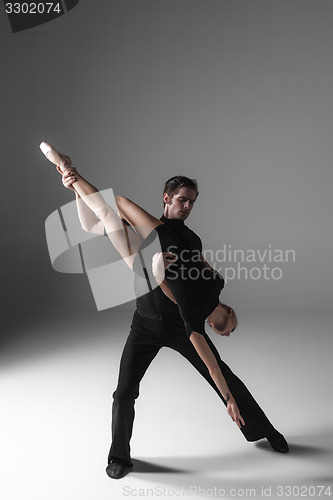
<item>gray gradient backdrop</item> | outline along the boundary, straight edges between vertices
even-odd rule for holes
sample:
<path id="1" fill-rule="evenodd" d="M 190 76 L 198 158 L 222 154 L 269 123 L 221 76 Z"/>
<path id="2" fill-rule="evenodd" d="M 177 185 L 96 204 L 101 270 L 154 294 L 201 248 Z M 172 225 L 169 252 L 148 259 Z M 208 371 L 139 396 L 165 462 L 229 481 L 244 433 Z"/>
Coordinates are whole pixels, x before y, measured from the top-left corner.
<path id="1" fill-rule="evenodd" d="M 170 354 L 162 354 L 145 383 L 146 395 L 140 405 L 134 445 L 148 482 L 168 476 L 168 485 L 189 485 L 195 471 L 198 485 L 261 485 L 261 481 L 287 485 L 294 480 L 332 483 L 332 411 L 329 384 L 331 378 L 332 272 L 332 240 L 333 4 L 331 0 L 103 0 L 96 2 L 80 0 L 78 6 L 59 20 L 13 35 L 1 3 L 0 7 L 2 215 L 2 381 L 8 409 L 1 428 L 6 429 L 3 462 L 6 467 L 5 499 L 45 499 L 56 470 L 61 480 L 47 497 L 88 500 L 99 490 L 98 498 L 124 497 L 120 486 L 104 477 L 103 468 L 109 442 L 109 403 L 116 381 L 119 356 L 127 334 L 134 302 L 98 313 L 86 276 L 56 273 L 50 265 L 43 224 L 50 213 L 73 199 L 72 193 L 63 189 L 58 175 L 40 153 L 39 143 L 46 139 L 72 158 L 76 167 L 100 189 L 113 188 L 115 194 L 126 195 L 157 216 L 162 214 L 161 192 L 165 179 L 179 173 L 198 179 L 200 194 L 187 224 L 202 236 L 204 248 L 216 251 L 230 244 L 235 249 L 291 249 L 296 251 L 296 262 L 266 265 L 283 269 L 282 280 L 231 280 L 222 296 L 240 312 L 239 334 L 227 344 L 216 338 L 217 347 L 228 346 L 226 360 L 236 369 L 294 443 L 294 454 L 289 464 L 259 448 L 246 448 L 236 431 L 216 440 L 217 418 L 226 417 L 215 398 L 187 365 Z M 20 486 L 16 482 L 16 460 L 28 457 L 32 455 Z M 197 432 L 200 420 L 209 416 L 209 428 L 203 435 Z M 146 479 L 132 474 L 131 485 L 146 485 Z M 187 413 L 184 409 L 183 393 L 193 396 Z M 165 399 L 156 401 L 156 391 L 160 383 Z M 160 467 L 145 468 L 146 458 Z M 182 385 L 176 395 L 172 389 L 181 380 Z M 168 432 L 161 435 L 158 421 Z M 152 400 L 164 411 L 158 414 Z"/>
<path id="2" fill-rule="evenodd" d="M 101 189 L 112 187 L 116 194 L 127 195 L 156 215 L 162 214 L 161 191 L 165 179 L 179 172 L 198 179 L 201 193 L 195 210 L 188 222 L 201 236 L 205 247 L 216 251 L 224 244 L 243 249 L 263 248 L 295 249 L 297 262 L 283 266 L 283 280 L 234 281 L 226 292 L 227 299 L 240 307 L 332 307 L 331 222 L 333 81 L 332 58 L 333 33 L 331 28 L 333 5 L 330 1 L 289 0 L 215 1 L 177 0 L 101 1 L 98 8 L 88 1 L 81 0 L 78 6 L 64 17 L 34 29 L 12 35 L 5 14 L 1 15 L 2 159 L 5 186 L 1 201 L 7 214 L 3 224 L 3 250 L 8 257 L 2 260 L 5 310 L 47 310 L 68 309 L 64 299 L 71 297 L 71 308 L 95 308 L 86 277 L 56 275 L 50 266 L 45 245 L 44 221 L 51 212 L 72 198 L 70 193 L 62 190 L 57 175 L 41 156 L 38 145 L 44 138 L 68 154 L 85 175 Z M 60 291 L 63 299 L 55 301 Z"/>

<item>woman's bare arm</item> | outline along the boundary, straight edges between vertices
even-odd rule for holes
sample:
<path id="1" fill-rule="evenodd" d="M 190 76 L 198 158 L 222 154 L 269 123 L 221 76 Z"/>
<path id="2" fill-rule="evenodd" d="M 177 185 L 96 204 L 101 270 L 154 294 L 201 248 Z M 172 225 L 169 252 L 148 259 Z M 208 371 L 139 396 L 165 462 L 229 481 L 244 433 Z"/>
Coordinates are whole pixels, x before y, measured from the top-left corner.
<path id="1" fill-rule="evenodd" d="M 217 361 L 204 336 L 197 332 L 192 332 L 190 336 L 191 341 L 199 355 L 206 365 L 209 371 L 211 377 L 220 391 L 223 397 L 227 402 L 227 411 L 233 421 L 235 421 L 239 428 L 245 424 L 234 399 L 223 375 Z"/>
<path id="2" fill-rule="evenodd" d="M 190 339 L 197 352 L 207 367 L 211 376 L 227 403 L 227 409 L 228 413 L 233 420 L 240 427 L 245 424 L 234 399 L 219 366 L 214 354 L 211 350 L 204 336 L 197 332 L 193 331 L 190 336 Z M 177 261 L 177 255 L 167 252 L 158 252 L 153 256 L 152 263 L 152 268 L 153 274 L 157 282 L 167 297 L 177 303 L 165 279 L 165 271 L 169 266 Z"/>

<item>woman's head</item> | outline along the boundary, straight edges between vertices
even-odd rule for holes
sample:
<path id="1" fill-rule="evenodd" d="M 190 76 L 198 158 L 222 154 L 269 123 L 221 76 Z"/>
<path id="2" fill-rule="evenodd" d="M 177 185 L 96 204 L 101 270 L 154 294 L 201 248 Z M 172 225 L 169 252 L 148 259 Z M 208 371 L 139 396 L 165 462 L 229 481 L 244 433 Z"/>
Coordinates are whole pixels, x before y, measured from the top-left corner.
<path id="1" fill-rule="evenodd" d="M 214 332 L 222 336 L 229 336 L 236 328 L 238 324 L 238 320 L 235 311 L 229 306 L 223 303 L 219 303 L 212 313 L 207 317 L 207 322 Z"/>

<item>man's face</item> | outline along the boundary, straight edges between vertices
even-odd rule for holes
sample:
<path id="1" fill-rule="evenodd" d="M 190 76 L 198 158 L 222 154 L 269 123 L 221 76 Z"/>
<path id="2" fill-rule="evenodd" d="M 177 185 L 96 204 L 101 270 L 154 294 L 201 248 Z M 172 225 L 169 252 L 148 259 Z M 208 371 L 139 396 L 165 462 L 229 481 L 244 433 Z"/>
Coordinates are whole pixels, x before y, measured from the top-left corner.
<path id="1" fill-rule="evenodd" d="M 187 187 L 181 187 L 171 198 L 166 192 L 163 196 L 163 200 L 165 204 L 164 212 L 164 216 L 170 219 L 175 219 L 186 220 L 190 213 L 193 207 L 197 194 L 195 190 L 191 188 Z"/>

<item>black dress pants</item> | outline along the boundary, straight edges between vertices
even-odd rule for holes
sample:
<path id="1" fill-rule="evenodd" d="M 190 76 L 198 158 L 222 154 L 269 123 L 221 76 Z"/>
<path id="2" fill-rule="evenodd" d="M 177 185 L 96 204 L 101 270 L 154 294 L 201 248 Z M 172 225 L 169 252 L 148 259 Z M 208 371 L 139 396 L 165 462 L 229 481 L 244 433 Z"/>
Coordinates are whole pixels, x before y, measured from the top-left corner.
<path id="1" fill-rule="evenodd" d="M 178 352 L 188 360 L 202 375 L 217 393 L 226 406 L 225 401 L 210 375 L 207 367 L 200 357 L 186 334 L 183 321 L 179 315 L 155 314 L 142 311 L 137 309 L 134 314 L 130 333 L 128 337 L 121 357 L 118 384 L 116 390 L 113 394 L 112 419 L 112 442 L 108 457 L 108 464 L 113 457 L 121 459 L 132 465 L 130 454 L 130 446 L 134 417 L 134 406 L 135 400 L 139 395 L 139 388 L 140 382 L 150 364 L 162 347 L 168 347 Z M 241 430 L 248 442 L 264 438 L 274 428 L 244 384 L 221 359 L 217 350 L 207 335 L 204 336 L 215 356 L 245 423 Z"/>

